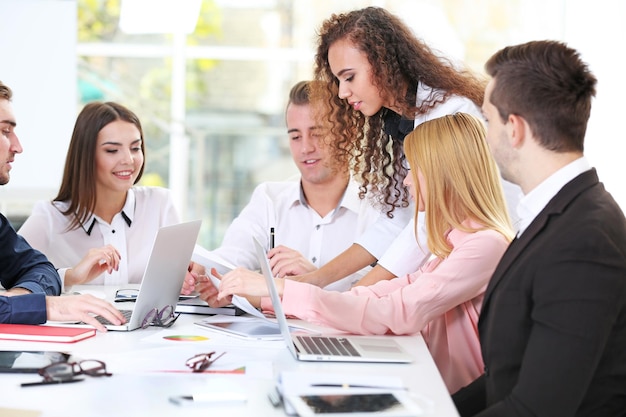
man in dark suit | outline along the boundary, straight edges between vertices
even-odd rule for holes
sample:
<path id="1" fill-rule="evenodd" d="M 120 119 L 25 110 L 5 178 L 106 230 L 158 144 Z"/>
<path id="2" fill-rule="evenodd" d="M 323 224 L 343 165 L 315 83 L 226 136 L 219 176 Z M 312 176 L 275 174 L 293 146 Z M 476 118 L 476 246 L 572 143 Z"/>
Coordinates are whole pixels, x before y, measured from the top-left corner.
<path id="1" fill-rule="evenodd" d="M 626 220 L 622 211 L 601 183 L 583 154 L 583 145 L 596 79 L 576 51 L 559 42 L 536 41 L 503 49 L 489 59 L 485 68 L 492 78 L 486 89 L 483 111 L 489 123 L 487 139 L 504 178 L 521 186 L 525 195 L 518 206 L 521 222 L 517 238 L 513 241 L 496 269 L 486 291 L 478 328 L 486 371 L 479 379 L 452 396 L 462 416 L 626 416 Z"/>
<path id="2" fill-rule="evenodd" d="M 90 324 L 102 331 L 106 331 L 105 327 L 94 318 L 93 314 L 102 315 L 114 324 L 124 323 L 123 315 L 112 305 L 106 301 L 88 294 L 59 297 L 61 289 L 61 282 L 57 271 L 42 253 L 34 249 L 21 237 L 15 231 L 7 219 L 0 212 L 0 323 L 40 324 L 50 320 L 58 321 L 73 320 L 80 320 Z M 16 155 L 23 151 L 21 143 L 15 131 L 17 124 L 12 105 L 12 90 L 0 80 L 0 186 L 7 184 L 10 179 L 10 172 Z"/>

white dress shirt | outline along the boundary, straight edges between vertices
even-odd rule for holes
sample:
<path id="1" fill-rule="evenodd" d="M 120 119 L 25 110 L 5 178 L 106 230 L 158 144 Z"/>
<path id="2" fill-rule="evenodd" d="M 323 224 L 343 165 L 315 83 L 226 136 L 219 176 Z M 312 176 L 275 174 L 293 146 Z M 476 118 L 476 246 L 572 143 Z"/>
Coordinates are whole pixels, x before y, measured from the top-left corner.
<path id="1" fill-rule="evenodd" d="M 562 187 L 581 174 L 591 169 L 591 166 L 585 156 L 571 162 L 554 173 L 542 182 L 522 198 L 517 207 L 517 213 L 520 219 L 519 223 L 519 227 L 517 235 L 520 236 L 555 195 L 560 191 Z"/>
<path id="2" fill-rule="evenodd" d="M 341 201 L 337 207 L 323 218 L 306 204 L 299 180 L 296 181 L 266 182 L 257 186 L 252 195 L 250 201 L 228 227 L 221 246 L 212 252 L 232 264 L 254 270 L 259 270 L 252 238 L 256 237 L 269 250 L 270 227 L 275 229 L 275 246 L 284 245 L 299 252 L 315 266 L 320 267 L 348 248 L 363 231 L 384 215 L 365 199 L 361 200 L 358 195 L 358 187 L 356 183 L 350 182 Z M 343 291 L 348 289 L 371 268 L 367 267 L 357 273 L 329 285 L 327 289 Z"/>
<path id="3" fill-rule="evenodd" d="M 417 271 L 422 264 L 429 258 L 430 254 L 428 250 L 425 227 L 423 221 L 423 212 L 418 215 L 418 229 L 419 245 L 414 234 L 415 225 L 412 211 L 408 217 L 404 215 L 398 216 L 402 219 L 406 219 L 403 230 L 398 235 L 394 229 L 389 229 L 383 224 L 386 220 L 381 217 L 380 224 L 378 223 L 356 241 L 373 255 L 379 259 L 378 263 L 396 276 L 400 276 Z M 414 123 L 414 127 L 426 121 L 447 115 L 462 112 L 470 114 L 484 120 L 480 108 L 467 98 L 453 95 L 444 102 L 440 103 L 427 113 L 417 116 Z M 518 186 L 502 179 L 502 184 L 510 215 L 514 224 L 517 217 L 513 209 L 518 203 L 522 195 L 521 190 Z M 417 92 L 417 99 L 418 103 L 428 98 L 431 94 L 438 95 L 442 94 L 441 90 L 435 90 L 420 83 Z M 380 253 L 381 247 L 387 248 L 384 252 Z M 387 230 L 392 230 L 388 234 Z"/>
<path id="4" fill-rule="evenodd" d="M 67 269 L 75 266 L 87 253 L 89 249 L 96 248 L 111 244 L 121 253 L 119 270 L 103 274 L 87 284 L 121 285 L 128 283 L 140 283 L 151 251 L 153 241 L 160 227 L 179 223 L 179 216 L 173 204 L 170 191 L 164 188 L 139 186 L 129 189 L 124 207 L 113 219 L 110 224 L 92 214 L 82 226 L 72 230 L 67 230 L 72 218 L 60 213 L 69 205 L 65 202 L 40 201 L 36 203 L 30 216 L 19 230 L 19 234 L 23 236 L 32 246 L 45 254 L 55 267 L 59 269 L 59 273 L 63 279 Z"/>

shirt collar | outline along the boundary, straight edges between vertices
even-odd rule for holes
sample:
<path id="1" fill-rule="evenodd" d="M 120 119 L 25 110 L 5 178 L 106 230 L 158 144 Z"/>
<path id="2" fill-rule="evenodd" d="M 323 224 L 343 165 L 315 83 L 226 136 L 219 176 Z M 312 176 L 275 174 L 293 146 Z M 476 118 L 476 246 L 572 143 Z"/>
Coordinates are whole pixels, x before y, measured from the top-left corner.
<path id="1" fill-rule="evenodd" d="M 359 214 L 361 208 L 362 200 L 359 196 L 359 185 L 351 178 L 346 189 L 338 207 L 342 206 L 349 210 Z"/>
<path id="2" fill-rule="evenodd" d="M 308 208 L 309 207 L 306 201 L 302 185 L 302 183 L 300 180 L 299 184 L 297 198 L 294 199 L 294 203 L 297 202 L 298 202 L 302 205 Z"/>
<path id="3" fill-rule="evenodd" d="M 126 201 L 121 213 L 129 228 L 130 227 L 134 218 L 135 209 L 136 205 L 136 198 L 132 187 L 127 193 Z"/>
<path id="4" fill-rule="evenodd" d="M 415 124 L 415 117 L 407 118 L 398 114 L 387 108 L 385 108 L 382 115 L 384 121 L 383 126 L 385 133 L 391 136 L 393 140 L 402 143 L 407 135 L 413 131 Z M 419 103 L 427 98 L 432 90 L 431 88 L 419 82 L 415 85 L 412 85 L 408 87 L 406 95 L 407 102 L 415 102 L 418 107 Z"/>
<path id="5" fill-rule="evenodd" d="M 522 234 L 529 225 L 546 206 L 549 202 L 561 189 L 565 185 L 582 173 L 592 168 L 587 159 L 583 156 L 561 168 L 546 179 L 522 198 L 517 207 L 517 213 L 520 218 L 518 236 Z"/>
<path id="6" fill-rule="evenodd" d="M 128 190 L 126 200 L 124 205 L 120 213 L 122 217 L 128 226 L 130 228 L 134 219 L 135 205 L 136 198 L 132 188 Z M 103 221 L 99 217 L 92 213 L 82 225 L 83 230 L 85 231 L 87 235 L 91 235 L 91 233 L 96 222 Z"/>
<path id="7" fill-rule="evenodd" d="M 361 201 L 359 194 L 359 189 L 357 184 L 350 177 L 350 179 L 342 197 L 335 208 L 333 213 L 337 212 L 337 209 L 344 207 L 349 210 L 359 214 Z M 304 193 L 301 181 L 296 195 L 293 196 L 293 204 L 298 203 L 308 208 L 309 208 Z"/>
<path id="8" fill-rule="evenodd" d="M 413 119 L 409 119 L 402 116 L 389 109 L 384 109 L 383 118 L 384 121 L 383 126 L 384 131 L 387 135 L 391 136 L 393 140 L 403 143 L 405 136 L 413 130 L 415 121 Z"/>

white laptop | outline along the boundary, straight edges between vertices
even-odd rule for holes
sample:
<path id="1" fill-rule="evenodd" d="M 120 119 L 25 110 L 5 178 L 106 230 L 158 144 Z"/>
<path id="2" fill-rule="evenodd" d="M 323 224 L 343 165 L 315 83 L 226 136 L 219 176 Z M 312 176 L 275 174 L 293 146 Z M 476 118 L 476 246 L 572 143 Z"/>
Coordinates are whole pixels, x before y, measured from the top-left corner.
<path id="1" fill-rule="evenodd" d="M 158 230 L 134 306 L 132 310 L 121 311 L 130 316 L 124 325 L 115 325 L 107 321 L 102 317 L 98 317 L 108 330 L 131 331 L 141 327 L 144 319 L 150 310 L 155 308 L 160 311 L 166 306 L 170 305 L 175 307 L 179 300 L 180 293 L 198 236 L 201 223 L 201 219 L 163 227 Z"/>
<path id="2" fill-rule="evenodd" d="M 280 298 L 276 287 L 267 256 L 262 244 L 254 237 L 254 243 L 261 269 L 266 281 L 277 322 L 280 328 L 282 336 L 289 350 L 297 360 L 306 361 L 364 362 L 408 363 L 413 361 L 413 357 L 402 348 L 392 339 L 386 336 L 380 337 L 375 337 L 348 335 L 323 335 L 291 334 L 289 328 L 286 316 L 283 311 Z"/>

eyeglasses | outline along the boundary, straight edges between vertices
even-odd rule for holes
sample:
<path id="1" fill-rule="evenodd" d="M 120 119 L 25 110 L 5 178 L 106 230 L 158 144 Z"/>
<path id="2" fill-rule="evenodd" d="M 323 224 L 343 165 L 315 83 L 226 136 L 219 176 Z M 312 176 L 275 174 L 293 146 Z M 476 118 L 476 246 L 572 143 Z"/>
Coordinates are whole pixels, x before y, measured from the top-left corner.
<path id="1" fill-rule="evenodd" d="M 21 386 L 29 386 L 76 382 L 82 381 L 83 379 L 73 377 L 80 375 L 86 375 L 94 377 L 111 376 L 113 375 L 106 370 L 106 364 L 98 360 L 85 360 L 77 362 L 59 362 L 48 365 L 38 370 L 38 372 L 43 378 L 43 382 L 26 383 L 22 383 Z"/>
<path id="2" fill-rule="evenodd" d="M 194 356 L 190 358 L 186 361 L 186 366 L 192 369 L 193 372 L 201 372 L 208 368 L 208 367 L 218 359 L 226 353 L 224 352 L 213 359 L 210 358 L 217 352 L 211 352 L 209 353 L 199 354 Z"/>
<path id="3" fill-rule="evenodd" d="M 144 329 L 150 326 L 160 327 L 167 328 L 173 325 L 174 323 L 180 315 L 180 313 L 174 315 L 174 307 L 171 305 L 167 305 L 160 310 L 156 308 L 151 309 L 146 315 L 143 320 L 141 326 Z"/>
<path id="4" fill-rule="evenodd" d="M 43 377 L 45 382 L 73 379 L 74 376 L 82 375 L 82 374 L 95 377 L 110 376 L 113 374 L 107 372 L 105 363 L 98 360 L 84 360 L 79 362 L 60 362 L 52 364 L 40 369 L 38 373 Z"/>

